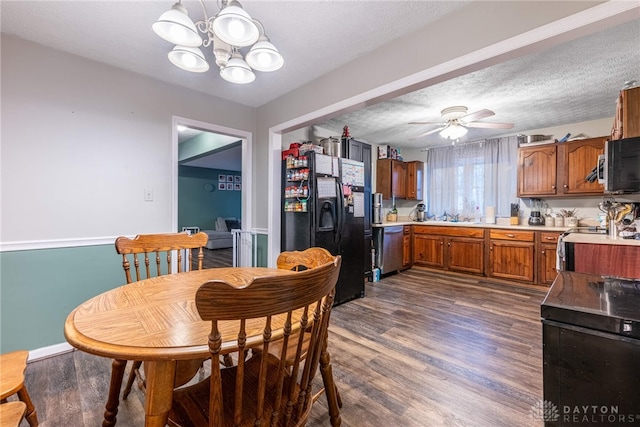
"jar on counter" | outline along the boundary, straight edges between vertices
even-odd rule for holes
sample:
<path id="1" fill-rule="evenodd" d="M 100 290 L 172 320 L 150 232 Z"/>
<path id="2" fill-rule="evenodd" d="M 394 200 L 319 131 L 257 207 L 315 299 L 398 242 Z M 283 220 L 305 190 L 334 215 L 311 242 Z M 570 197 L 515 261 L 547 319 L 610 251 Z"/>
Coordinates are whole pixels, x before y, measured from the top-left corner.
<path id="1" fill-rule="evenodd" d="M 564 217 L 560 215 L 556 215 L 554 218 L 554 226 L 557 227 L 563 227 L 564 225 Z"/>
<path id="2" fill-rule="evenodd" d="M 555 224 L 553 216 L 549 214 L 548 214 L 544 216 L 545 226 L 548 227 L 553 227 Z"/>

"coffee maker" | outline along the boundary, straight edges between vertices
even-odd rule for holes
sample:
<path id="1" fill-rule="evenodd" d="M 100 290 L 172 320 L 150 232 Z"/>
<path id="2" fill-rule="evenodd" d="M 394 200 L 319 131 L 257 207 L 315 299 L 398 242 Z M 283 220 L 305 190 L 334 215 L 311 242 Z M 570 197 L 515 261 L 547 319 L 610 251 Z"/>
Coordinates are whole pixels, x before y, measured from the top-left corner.
<path id="1" fill-rule="evenodd" d="M 420 222 L 424 222 L 426 219 L 426 205 L 423 203 L 419 203 L 416 207 L 416 221 Z"/>
<path id="2" fill-rule="evenodd" d="M 372 222 L 374 224 L 382 224 L 382 193 L 373 193 L 373 198 L 372 205 L 373 203 Z"/>
<path id="3" fill-rule="evenodd" d="M 531 204 L 531 209 L 530 216 L 528 220 L 528 224 L 532 226 L 544 225 L 545 221 L 541 213 L 541 209 L 542 205 L 540 199 L 532 199 Z"/>

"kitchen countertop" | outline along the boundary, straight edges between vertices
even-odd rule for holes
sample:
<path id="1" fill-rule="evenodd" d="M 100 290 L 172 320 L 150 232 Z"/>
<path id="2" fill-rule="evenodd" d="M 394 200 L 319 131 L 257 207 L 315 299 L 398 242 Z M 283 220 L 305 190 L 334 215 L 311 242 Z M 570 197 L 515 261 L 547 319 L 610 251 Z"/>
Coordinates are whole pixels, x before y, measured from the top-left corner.
<path id="1" fill-rule="evenodd" d="M 595 234 L 571 233 L 564 237 L 563 242 L 576 243 L 601 244 L 606 245 L 615 245 L 636 246 L 640 247 L 640 240 L 633 239 L 613 238 L 607 235 L 603 234 Z"/>
<path id="2" fill-rule="evenodd" d="M 413 225 L 436 226 L 463 227 L 486 228 L 492 228 L 507 229 L 529 231 L 539 231 L 564 232 L 572 227 L 555 227 L 538 226 L 520 225 L 498 224 L 493 224 L 470 222 L 437 221 L 433 220 L 421 222 L 406 220 L 408 221 L 404 221 L 391 222 L 384 222 L 381 224 L 372 224 L 373 228 L 381 227 L 381 228 L 393 226 Z"/>

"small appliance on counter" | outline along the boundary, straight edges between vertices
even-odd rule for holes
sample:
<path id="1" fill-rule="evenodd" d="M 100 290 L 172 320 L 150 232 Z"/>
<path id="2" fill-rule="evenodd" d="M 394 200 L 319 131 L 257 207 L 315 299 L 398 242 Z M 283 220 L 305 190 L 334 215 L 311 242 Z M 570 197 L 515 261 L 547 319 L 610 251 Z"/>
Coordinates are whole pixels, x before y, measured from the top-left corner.
<path id="1" fill-rule="evenodd" d="M 426 205 L 423 203 L 419 203 L 416 207 L 416 221 L 419 222 L 424 222 L 426 219 Z"/>
<path id="2" fill-rule="evenodd" d="M 532 205 L 529 219 L 528 220 L 528 225 L 535 226 L 540 226 L 545 224 L 545 220 L 541 213 L 541 204 L 540 200 L 532 199 Z"/>
<path id="3" fill-rule="evenodd" d="M 373 193 L 373 199 L 372 224 L 382 224 L 383 220 L 382 211 L 382 193 Z"/>

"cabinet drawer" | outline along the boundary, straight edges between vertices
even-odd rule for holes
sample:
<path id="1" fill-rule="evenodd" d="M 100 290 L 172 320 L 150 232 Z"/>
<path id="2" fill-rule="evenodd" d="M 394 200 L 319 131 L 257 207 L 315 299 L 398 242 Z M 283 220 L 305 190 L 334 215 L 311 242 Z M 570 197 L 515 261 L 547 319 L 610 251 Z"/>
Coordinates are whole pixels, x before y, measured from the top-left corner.
<path id="1" fill-rule="evenodd" d="M 447 236 L 461 237 L 478 238 L 484 238 L 484 229 L 482 228 L 461 227 L 453 226 L 422 226 L 416 225 L 414 228 L 414 233 L 419 234 L 423 234 Z"/>
<path id="2" fill-rule="evenodd" d="M 513 241 L 534 242 L 534 231 L 520 231 L 506 230 L 490 229 L 490 239 L 509 240 Z"/>
<path id="3" fill-rule="evenodd" d="M 406 235 L 412 234 L 411 233 L 411 226 L 405 225 L 403 230 L 403 234 Z"/>
<path id="4" fill-rule="evenodd" d="M 559 238 L 559 233 L 541 232 L 540 235 L 540 242 L 543 243 L 557 243 Z"/>

